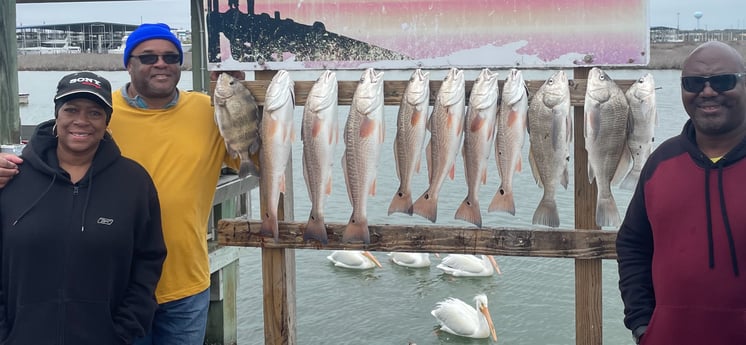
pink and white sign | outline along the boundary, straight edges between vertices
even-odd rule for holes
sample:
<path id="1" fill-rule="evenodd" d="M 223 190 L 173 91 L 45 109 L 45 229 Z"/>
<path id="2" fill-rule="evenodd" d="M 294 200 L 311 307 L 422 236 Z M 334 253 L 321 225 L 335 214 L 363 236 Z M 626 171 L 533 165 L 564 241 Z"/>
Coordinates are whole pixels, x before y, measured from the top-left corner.
<path id="1" fill-rule="evenodd" d="M 381 69 L 515 67 L 530 68 L 596 66 L 640 66 L 649 63 L 649 0 L 453 0 L 407 1 L 390 0 L 374 1 L 352 0 L 206 0 L 209 61 L 211 69 L 243 69 L 248 70 L 271 69 L 356 69 L 372 67 Z"/>

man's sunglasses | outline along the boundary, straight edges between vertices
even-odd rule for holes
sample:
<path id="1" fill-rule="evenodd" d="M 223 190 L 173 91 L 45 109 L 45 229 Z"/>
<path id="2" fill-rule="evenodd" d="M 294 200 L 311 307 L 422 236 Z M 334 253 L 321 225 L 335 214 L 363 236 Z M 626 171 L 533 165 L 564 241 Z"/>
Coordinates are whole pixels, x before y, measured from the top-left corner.
<path id="1" fill-rule="evenodd" d="M 180 54 L 166 54 L 162 55 L 152 54 L 143 54 L 141 55 L 131 55 L 131 56 L 139 59 L 142 64 L 151 65 L 157 63 L 159 56 L 167 64 L 174 64 L 179 63 L 180 59 Z"/>
<path id="2" fill-rule="evenodd" d="M 716 92 L 721 93 L 733 89 L 736 85 L 739 79 L 746 76 L 744 73 L 736 73 L 734 74 L 726 74 L 707 77 L 697 76 L 691 76 L 681 77 L 681 84 L 684 90 L 693 93 L 700 93 L 704 88 L 706 82 L 709 82 L 710 87 Z"/>

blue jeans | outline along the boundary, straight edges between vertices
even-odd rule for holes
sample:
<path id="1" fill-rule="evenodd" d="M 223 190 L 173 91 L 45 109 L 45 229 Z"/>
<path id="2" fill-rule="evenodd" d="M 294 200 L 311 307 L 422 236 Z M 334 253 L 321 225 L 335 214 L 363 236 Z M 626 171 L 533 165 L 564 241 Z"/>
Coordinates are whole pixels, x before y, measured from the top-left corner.
<path id="1" fill-rule="evenodd" d="M 209 302 L 209 288 L 198 294 L 181 299 L 160 304 L 155 314 L 151 332 L 147 335 L 134 341 L 133 345 L 203 345 L 205 335 Z"/>

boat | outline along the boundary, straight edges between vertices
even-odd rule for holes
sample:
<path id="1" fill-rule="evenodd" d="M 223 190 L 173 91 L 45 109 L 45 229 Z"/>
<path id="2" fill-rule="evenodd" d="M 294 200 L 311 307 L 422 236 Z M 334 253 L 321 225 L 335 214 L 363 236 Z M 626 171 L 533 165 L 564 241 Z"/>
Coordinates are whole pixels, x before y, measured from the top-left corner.
<path id="1" fill-rule="evenodd" d="M 77 46 L 70 45 L 70 41 L 68 37 L 67 39 L 49 40 L 41 42 L 40 46 L 18 48 L 18 54 L 23 55 L 30 55 L 53 54 L 74 54 L 81 53 L 81 48 Z"/>
<path id="2" fill-rule="evenodd" d="M 29 93 L 18 93 L 19 104 L 28 104 L 29 102 Z"/>

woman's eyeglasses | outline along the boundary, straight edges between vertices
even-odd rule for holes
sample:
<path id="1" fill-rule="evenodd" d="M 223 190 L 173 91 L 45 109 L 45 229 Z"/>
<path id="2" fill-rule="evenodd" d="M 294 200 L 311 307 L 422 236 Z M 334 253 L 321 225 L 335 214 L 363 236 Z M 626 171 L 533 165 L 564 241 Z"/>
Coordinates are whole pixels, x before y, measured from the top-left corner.
<path id="1" fill-rule="evenodd" d="M 706 82 L 709 82 L 710 87 L 716 92 L 721 93 L 733 89 L 736 85 L 739 79 L 746 75 L 743 73 L 735 73 L 733 74 L 726 74 L 707 77 L 697 76 L 691 76 L 681 77 L 681 84 L 684 90 L 693 93 L 700 93 L 704 88 Z"/>
<path id="2" fill-rule="evenodd" d="M 157 63 L 159 56 L 167 64 L 174 64 L 179 63 L 180 59 L 180 54 L 166 54 L 162 55 L 154 54 L 143 54 L 141 55 L 131 55 L 131 56 L 139 59 L 142 64 L 151 65 Z"/>

